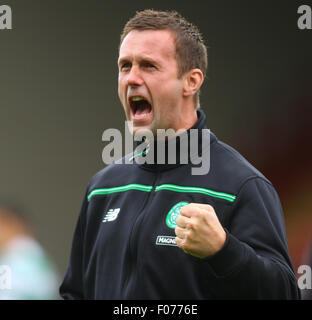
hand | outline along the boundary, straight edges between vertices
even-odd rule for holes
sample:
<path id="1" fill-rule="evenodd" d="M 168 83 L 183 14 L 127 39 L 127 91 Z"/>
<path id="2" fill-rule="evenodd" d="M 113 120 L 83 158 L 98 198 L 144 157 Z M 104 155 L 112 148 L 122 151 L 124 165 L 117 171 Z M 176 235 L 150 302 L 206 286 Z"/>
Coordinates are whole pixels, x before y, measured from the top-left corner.
<path id="1" fill-rule="evenodd" d="M 176 238 L 175 239 L 177 246 L 187 253 L 199 258 L 205 258 L 214 254 L 222 248 L 226 239 L 226 233 L 221 224 L 212 206 L 205 204 L 192 203 L 181 208 L 180 215 L 176 220 L 177 227 L 175 229 Z"/>

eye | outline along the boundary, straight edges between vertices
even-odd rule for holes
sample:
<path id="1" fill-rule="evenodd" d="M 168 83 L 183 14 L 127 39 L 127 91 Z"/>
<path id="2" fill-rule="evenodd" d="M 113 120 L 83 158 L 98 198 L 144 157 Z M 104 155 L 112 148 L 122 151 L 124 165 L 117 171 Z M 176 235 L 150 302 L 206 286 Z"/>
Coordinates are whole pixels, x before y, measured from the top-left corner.
<path id="1" fill-rule="evenodd" d="M 131 64 L 132 63 L 126 62 L 122 64 L 121 63 L 120 70 L 126 70 L 130 68 L 131 68 Z"/>
<path id="2" fill-rule="evenodd" d="M 156 69 L 156 66 L 151 63 L 147 62 L 144 64 L 145 69 L 146 68 L 152 69 Z"/>

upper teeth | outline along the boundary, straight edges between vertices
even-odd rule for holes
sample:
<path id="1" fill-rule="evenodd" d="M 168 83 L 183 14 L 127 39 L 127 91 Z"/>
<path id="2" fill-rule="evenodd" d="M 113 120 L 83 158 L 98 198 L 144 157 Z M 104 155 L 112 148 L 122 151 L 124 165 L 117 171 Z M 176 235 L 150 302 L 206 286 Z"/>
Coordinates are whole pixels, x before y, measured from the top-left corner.
<path id="1" fill-rule="evenodd" d="M 137 96 L 133 97 L 130 99 L 133 101 L 137 101 L 144 100 L 144 98 Z"/>

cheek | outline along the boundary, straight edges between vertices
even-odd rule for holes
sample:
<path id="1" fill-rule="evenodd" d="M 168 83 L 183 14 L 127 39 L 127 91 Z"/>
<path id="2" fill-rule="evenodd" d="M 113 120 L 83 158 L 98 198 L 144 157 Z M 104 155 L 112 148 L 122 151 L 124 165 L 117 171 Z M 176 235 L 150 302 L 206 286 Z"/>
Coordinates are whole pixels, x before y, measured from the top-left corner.
<path id="1" fill-rule="evenodd" d="M 119 78 L 118 81 L 118 94 L 119 98 L 122 103 L 124 102 L 124 87 L 122 79 Z"/>
<path id="2" fill-rule="evenodd" d="M 179 104 L 179 100 L 180 100 L 182 96 L 182 92 L 181 85 L 178 83 L 174 81 L 170 84 L 166 83 L 166 81 L 164 81 L 162 86 L 160 87 L 158 86 L 157 94 L 159 98 L 159 104 L 162 109 L 166 106 L 168 111 L 170 110 Z"/>

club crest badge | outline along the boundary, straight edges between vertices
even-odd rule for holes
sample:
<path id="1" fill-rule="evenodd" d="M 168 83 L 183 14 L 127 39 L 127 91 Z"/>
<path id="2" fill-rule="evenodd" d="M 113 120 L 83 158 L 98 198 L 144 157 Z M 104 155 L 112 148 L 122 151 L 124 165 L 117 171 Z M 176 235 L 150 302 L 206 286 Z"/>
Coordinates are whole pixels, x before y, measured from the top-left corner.
<path id="1" fill-rule="evenodd" d="M 167 215 L 166 220 L 166 224 L 168 227 L 173 229 L 176 228 L 176 220 L 177 218 L 180 214 L 180 209 L 184 206 L 190 204 L 187 202 L 180 202 L 176 204 L 171 208 L 171 209 Z"/>

